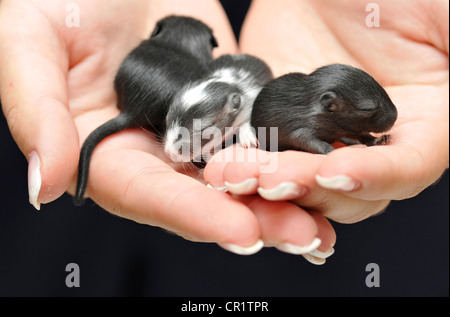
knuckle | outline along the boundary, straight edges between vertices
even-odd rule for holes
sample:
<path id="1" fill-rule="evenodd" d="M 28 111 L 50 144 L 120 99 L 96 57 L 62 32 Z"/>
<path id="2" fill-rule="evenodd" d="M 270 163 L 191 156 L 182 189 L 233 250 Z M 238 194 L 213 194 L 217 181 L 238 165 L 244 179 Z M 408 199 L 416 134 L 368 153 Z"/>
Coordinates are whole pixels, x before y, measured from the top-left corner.
<path id="1" fill-rule="evenodd" d="M 353 224 L 365 220 L 369 218 L 380 214 L 384 212 L 390 204 L 390 200 L 383 200 L 381 201 L 366 201 L 361 204 L 355 204 L 353 210 L 347 210 L 344 212 L 339 212 L 335 213 L 331 219 L 337 222 L 344 224 Z"/>
<path id="2" fill-rule="evenodd" d="M 3 111 L 8 124 L 9 129 L 16 142 L 20 142 L 17 138 L 19 138 L 18 132 L 21 131 L 20 124 L 22 116 L 20 114 L 19 108 L 17 103 L 13 103 L 13 104 L 5 106 L 3 103 Z"/>

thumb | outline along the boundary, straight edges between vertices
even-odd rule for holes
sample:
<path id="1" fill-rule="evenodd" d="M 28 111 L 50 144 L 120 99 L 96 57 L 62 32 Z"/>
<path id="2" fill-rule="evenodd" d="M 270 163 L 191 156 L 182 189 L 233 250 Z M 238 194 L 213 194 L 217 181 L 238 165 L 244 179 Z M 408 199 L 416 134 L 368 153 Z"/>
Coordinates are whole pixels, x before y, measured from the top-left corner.
<path id="1" fill-rule="evenodd" d="M 12 2 L 6 2 L 0 12 L 0 92 L 2 107 L 5 116 L 11 133 L 19 148 L 29 161 L 29 187 L 30 201 L 38 210 L 41 203 L 46 203 L 54 200 L 63 194 L 72 179 L 77 167 L 79 147 L 77 130 L 68 108 L 67 87 L 66 79 L 67 61 L 62 44 L 58 39 L 48 20 L 32 7 L 23 6 L 19 10 L 15 6 L 12 10 L 7 5 L 11 6 Z M 23 21 L 15 16 L 14 11 L 18 11 L 29 19 L 24 27 Z M 23 24 L 16 27 L 17 23 Z"/>

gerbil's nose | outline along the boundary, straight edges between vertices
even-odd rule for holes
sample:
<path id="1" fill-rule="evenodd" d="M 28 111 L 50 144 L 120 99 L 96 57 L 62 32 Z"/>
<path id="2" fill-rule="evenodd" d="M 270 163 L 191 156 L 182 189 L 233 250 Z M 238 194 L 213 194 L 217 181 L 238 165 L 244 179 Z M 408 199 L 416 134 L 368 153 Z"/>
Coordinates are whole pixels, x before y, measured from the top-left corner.
<path id="1" fill-rule="evenodd" d="M 396 121 L 398 116 L 398 112 L 397 109 L 393 103 L 391 103 L 387 109 L 387 110 L 384 111 L 386 115 L 386 125 L 389 126 L 385 129 L 387 130 L 391 128 L 393 128 L 392 127 Z"/>
<path id="2" fill-rule="evenodd" d="M 375 132 L 380 133 L 385 132 L 391 129 L 394 125 L 397 119 L 398 115 L 397 109 L 393 103 L 388 103 L 390 104 L 384 104 L 384 107 L 380 107 L 381 111 L 378 111 L 378 113 L 374 122 L 376 126 L 374 130 L 370 132 Z"/>
<path id="3" fill-rule="evenodd" d="M 397 109 L 393 103 L 393 110 L 391 115 L 391 119 L 394 124 L 395 122 L 396 121 L 398 117 L 398 113 Z"/>
<path id="4" fill-rule="evenodd" d="M 173 147 L 166 143 L 164 149 L 164 151 L 167 157 L 171 159 L 171 160 L 175 162 L 179 162 L 179 156 L 178 151 L 175 151 L 175 149 Z"/>

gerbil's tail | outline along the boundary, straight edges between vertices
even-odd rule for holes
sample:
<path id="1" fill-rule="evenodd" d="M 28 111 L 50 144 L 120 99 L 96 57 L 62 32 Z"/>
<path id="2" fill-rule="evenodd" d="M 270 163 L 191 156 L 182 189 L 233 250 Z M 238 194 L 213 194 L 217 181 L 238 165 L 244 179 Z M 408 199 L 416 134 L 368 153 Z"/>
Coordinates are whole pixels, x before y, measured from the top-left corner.
<path id="1" fill-rule="evenodd" d="M 82 147 L 80 154 L 78 170 L 78 178 L 76 192 L 73 202 L 77 206 L 81 206 L 84 202 L 83 196 L 86 188 L 88 179 L 89 167 L 91 156 L 95 148 L 104 138 L 127 128 L 131 127 L 131 120 L 123 114 L 122 114 L 108 121 L 94 130 L 86 139 Z"/>

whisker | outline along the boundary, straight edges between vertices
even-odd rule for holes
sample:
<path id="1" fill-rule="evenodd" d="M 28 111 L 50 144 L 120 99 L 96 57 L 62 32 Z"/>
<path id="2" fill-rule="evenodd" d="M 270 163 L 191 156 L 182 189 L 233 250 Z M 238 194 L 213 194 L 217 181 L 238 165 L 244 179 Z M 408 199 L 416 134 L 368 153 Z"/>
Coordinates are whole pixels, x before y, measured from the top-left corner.
<path id="1" fill-rule="evenodd" d="M 163 132 L 160 131 L 156 128 L 148 117 L 147 114 L 144 114 L 147 122 L 152 129 L 153 131 L 153 137 L 154 135 L 158 140 L 162 140 L 163 136 L 164 136 Z M 152 133 L 150 130 L 146 129 L 148 131 L 151 133 Z"/>

